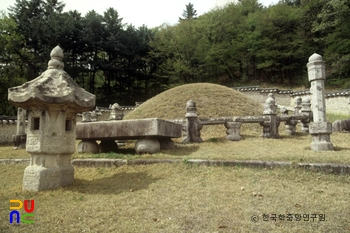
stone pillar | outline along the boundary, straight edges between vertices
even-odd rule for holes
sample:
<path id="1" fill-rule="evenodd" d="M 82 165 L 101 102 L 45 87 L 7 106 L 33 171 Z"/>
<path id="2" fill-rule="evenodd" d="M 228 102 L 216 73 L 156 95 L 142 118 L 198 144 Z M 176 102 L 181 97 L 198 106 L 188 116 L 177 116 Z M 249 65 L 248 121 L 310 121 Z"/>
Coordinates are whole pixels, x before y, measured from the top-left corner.
<path id="1" fill-rule="evenodd" d="M 90 115 L 91 122 L 92 122 L 98 121 L 98 115 L 101 115 L 101 113 L 99 113 L 94 110 L 93 110 Z"/>
<path id="2" fill-rule="evenodd" d="M 114 103 L 111 107 L 111 111 L 110 116 L 108 120 L 122 120 L 124 116 L 123 111 L 119 105 L 120 104 Z"/>
<path id="3" fill-rule="evenodd" d="M 294 120 L 292 119 L 285 122 L 285 134 L 288 135 L 295 135 L 296 133 L 296 128 L 297 120 Z"/>
<path id="4" fill-rule="evenodd" d="M 119 104 L 117 103 L 115 103 L 110 107 L 111 111 L 110 116 L 108 120 L 110 121 L 121 120 L 123 119 L 124 115 L 123 111 Z M 126 142 L 125 140 L 117 140 L 117 143 L 116 141 L 112 142 L 109 143 L 112 144 L 113 144 L 113 150 L 119 149 L 118 148 L 118 146 L 124 146 Z M 101 152 L 102 151 L 105 149 L 101 148 Z M 100 148 L 102 144 L 103 145 L 101 142 L 100 146 Z"/>
<path id="5" fill-rule="evenodd" d="M 26 118 L 26 110 L 21 108 L 18 108 L 17 117 L 17 124 L 16 135 L 13 135 L 13 139 L 14 145 L 13 149 L 24 149 L 26 146 L 26 134 L 25 130 L 26 126 L 25 124 Z"/>
<path id="6" fill-rule="evenodd" d="M 89 111 L 85 111 L 87 112 L 83 112 L 82 115 L 82 122 L 91 122 L 92 121 L 91 118 L 91 112 Z"/>
<path id="7" fill-rule="evenodd" d="M 225 124 L 226 130 L 227 128 L 226 133 L 227 134 L 226 139 L 229 140 L 234 141 L 238 141 L 242 139 L 241 135 L 240 134 L 240 128 L 242 124 L 242 122 L 226 122 Z"/>
<path id="8" fill-rule="evenodd" d="M 28 110 L 28 121 L 26 150 L 31 155 L 30 164 L 24 171 L 23 184 L 23 190 L 34 191 L 39 191 L 58 188 L 72 184 L 74 180 L 74 168 L 71 164 L 71 156 L 75 150 L 76 128 L 76 114 L 93 109 L 95 105 L 95 96 L 80 88 L 63 69 L 63 52 L 61 48 L 57 46 L 52 51 L 50 55 L 51 59 L 48 64 L 48 69 L 35 79 L 28 82 L 20 86 L 14 87 L 9 89 L 8 99 L 11 104 L 24 109 Z"/>
<path id="9" fill-rule="evenodd" d="M 277 106 L 275 103 L 275 99 L 272 93 L 269 93 L 264 105 L 264 110 L 263 115 L 268 117 L 268 119 L 270 119 L 259 124 L 263 126 L 263 134 L 262 136 L 266 138 L 279 138 L 278 127 L 280 123 L 280 122 L 277 116 Z"/>
<path id="10" fill-rule="evenodd" d="M 322 59 L 322 56 L 315 53 L 309 59 L 309 63 L 307 64 L 308 72 L 308 78 L 311 84 L 310 90 L 311 96 L 311 101 L 313 116 L 313 122 L 309 124 L 309 131 L 312 137 L 311 149 L 315 151 L 322 151 L 333 150 L 333 146 L 330 140 L 330 135 L 332 132 L 332 123 L 327 122 L 326 115 L 326 107 L 324 94 L 325 85 L 324 87 L 324 82 L 326 78 L 325 67 L 325 63 Z"/>
<path id="11" fill-rule="evenodd" d="M 295 120 L 291 118 L 291 119 L 285 122 L 285 131 L 286 135 L 295 135 L 296 133 L 296 126 L 298 122 L 298 120 Z M 301 97 L 297 97 L 295 101 L 295 107 L 293 115 L 295 116 L 299 116 L 300 114 L 302 100 Z"/>
<path id="12" fill-rule="evenodd" d="M 300 113 L 302 106 L 302 99 L 301 97 L 297 97 L 295 101 L 295 105 L 294 116 L 299 116 L 300 114 Z"/>
<path id="13" fill-rule="evenodd" d="M 202 129 L 202 125 L 200 125 L 196 111 L 197 110 L 195 102 L 193 100 L 189 100 L 186 105 L 186 116 L 185 114 L 186 120 L 186 136 L 183 138 L 182 143 L 188 143 L 195 142 L 199 143 L 203 141 L 202 140 L 200 136 L 200 130 Z"/>
<path id="14" fill-rule="evenodd" d="M 302 100 L 302 104 L 301 113 L 302 115 L 307 116 L 307 119 L 303 120 L 301 120 L 301 131 L 304 132 L 309 133 L 309 124 L 312 119 L 312 115 L 310 99 L 308 98 L 306 98 Z"/>

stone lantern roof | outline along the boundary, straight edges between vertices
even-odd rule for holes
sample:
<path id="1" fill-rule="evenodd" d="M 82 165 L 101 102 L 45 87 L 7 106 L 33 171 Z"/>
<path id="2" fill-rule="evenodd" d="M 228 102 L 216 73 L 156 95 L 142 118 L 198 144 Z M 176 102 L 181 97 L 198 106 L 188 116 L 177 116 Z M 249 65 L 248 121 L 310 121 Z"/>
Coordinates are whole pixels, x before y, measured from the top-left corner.
<path id="1" fill-rule="evenodd" d="M 48 69 L 38 77 L 20 86 L 9 88 L 8 93 L 8 99 L 11 104 L 27 110 L 37 107 L 46 108 L 59 107 L 61 110 L 72 109 L 77 112 L 87 111 L 93 109 L 95 105 L 95 95 L 88 92 L 78 86 L 68 73 L 63 70 L 64 66 L 62 60 L 64 56 L 62 50 L 58 45 L 52 50 L 50 55 L 51 59 L 48 63 Z"/>

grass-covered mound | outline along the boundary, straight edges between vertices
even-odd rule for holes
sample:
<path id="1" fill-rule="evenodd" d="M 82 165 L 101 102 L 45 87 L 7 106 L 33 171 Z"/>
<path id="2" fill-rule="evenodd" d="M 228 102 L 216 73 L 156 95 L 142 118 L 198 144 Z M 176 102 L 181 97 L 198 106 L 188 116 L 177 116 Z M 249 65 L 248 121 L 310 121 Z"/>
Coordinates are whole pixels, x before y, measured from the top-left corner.
<path id="1" fill-rule="evenodd" d="M 159 94 L 145 102 L 133 111 L 126 115 L 124 119 L 160 118 L 165 119 L 185 119 L 185 109 L 187 101 L 191 99 L 196 102 L 197 108 L 198 118 L 225 117 L 255 115 L 262 115 L 263 111 L 263 106 L 251 98 L 239 92 L 227 87 L 215 84 L 203 83 L 198 83 L 194 84 L 188 84 L 176 87 Z M 223 125 L 219 125 L 217 126 L 206 126 L 201 130 L 202 138 L 219 137 L 225 137 L 225 129 Z M 242 126 L 242 130 L 247 128 Z"/>

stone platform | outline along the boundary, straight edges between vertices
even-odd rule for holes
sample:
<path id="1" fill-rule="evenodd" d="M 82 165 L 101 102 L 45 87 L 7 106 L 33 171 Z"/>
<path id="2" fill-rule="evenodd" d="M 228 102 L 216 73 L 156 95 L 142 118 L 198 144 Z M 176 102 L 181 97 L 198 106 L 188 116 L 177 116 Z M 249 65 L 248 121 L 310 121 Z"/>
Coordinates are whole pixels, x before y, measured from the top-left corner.
<path id="1" fill-rule="evenodd" d="M 79 153 L 94 153 L 116 151 L 118 147 L 114 140 L 138 140 L 135 149 L 137 153 L 156 153 L 160 151 L 160 149 L 170 149 L 174 147 L 174 143 L 170 138 L 180 138 L 182 135 L 182 126 L 183 125 L 161 119 L 155 118 L 150 118 L 146 119 L 129 120 L 113 121 L 103 121 L 83 123 L 77 123 L 76 128 L 77 139 L 83 140 L 78 145 L 77 149 Z M 97 144 L 96 139 L 101 141 L 100 145 Z"/>

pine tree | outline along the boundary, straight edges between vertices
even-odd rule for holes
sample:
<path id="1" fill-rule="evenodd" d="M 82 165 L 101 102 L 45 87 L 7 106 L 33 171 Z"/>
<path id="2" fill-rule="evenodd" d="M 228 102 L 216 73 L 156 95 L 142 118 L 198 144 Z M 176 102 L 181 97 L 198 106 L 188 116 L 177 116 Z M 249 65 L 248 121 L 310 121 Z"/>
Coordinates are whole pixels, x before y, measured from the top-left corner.
<path id="1" fill-rule="evenodd" d="M 186 5 L 186 9 L 183 11 L 182 16 L 184 18 L 178 18 L 181 20 L 188 19 L 186 20 L 190 19 L 194 19 L 193 18 L 195 19 L 197 15 L 197 11 L 194 8 L 194 6 L 190 1 L 188 5 Z"/>

